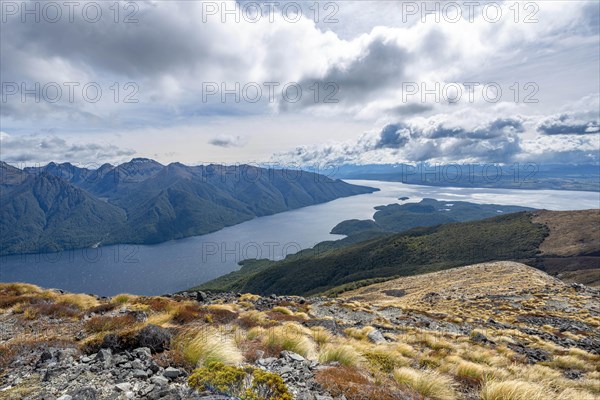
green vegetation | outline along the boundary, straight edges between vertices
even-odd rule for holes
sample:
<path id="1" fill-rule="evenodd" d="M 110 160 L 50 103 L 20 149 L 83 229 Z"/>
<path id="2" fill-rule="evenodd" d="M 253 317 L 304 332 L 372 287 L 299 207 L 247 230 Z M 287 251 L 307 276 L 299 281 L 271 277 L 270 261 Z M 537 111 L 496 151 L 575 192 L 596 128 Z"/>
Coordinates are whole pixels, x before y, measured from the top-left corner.
<path id="1" fill-rule="evenodd" d="M 417 203 L 393 204 L 375 207 L 377 211 L 374 215 L 374 220 L 350 220 L 344 221 L 333 228 L 332 233 L 338 234 L 353 235 L 364 232 L 377 232 L 400 233 L 416 227 L 433 226 L 451 222 L 460 222 L 478 220 L 492 217 L 502 214 L 534 210 L 526 207 L 497 205 L 493 204 L 479 204 L 457 201 L 440 201 L 427 198 Z"/>
<path id="2" fill-rule="evenodd" d="M 532 223 L 530 213 L 522 212 L 504 215 L 479 221 L 447 224 L 435 227 L 413 229 L 407 232 L 373 239 L 339 248 L 313 249 L 278 262 L 264 262 L 246 271 L 238 271 L 237 277 L 229 275 L 220 279 L 227 285 L 219 287 L 216 280 L 200 287 L 204 288 L 221 289 L 264 294 L 275 293 L 302 295 L 320 293 L 339 287 L 345 288 L 362 286 L 361 282 L 374 283 L 373 279 L 381 279 L 419 274 L 493 260 L 519 260 L 534 257 L 547 232 L 544 225 Z"/>
<path id="3" fill-rule="evenodd" d="M 261 370 L 253 367 L 247 367 L 243 368 L 230 366 L 217 362 L 213 362 L 204 367 L 195 370 L 188 380 L 190 386 L 202 391 L 211 389 L 244 400 L 291 400 L 292 398 L 283 380 L 279 375 Z"/>
<path id="4" fill-rule="evenodd" d="M 0 164 L 0 255 L 47 252 L 120 243 L 148 244 L 208 233 L 255 218 L 333 200 L 337 198 L 372 192 L 377 189 L 353 185 L 305 171 L 270 170 L 241 165 L 234 168 L 216 165 L 192 167 L 177 163 L 165 166 L 149 159 L 136 159 L 115 167 L 106 164 L 97 170 L 89 170 L 68 164 L 50 164 L 44 167 L 19 170 L 4 163 Z"/>

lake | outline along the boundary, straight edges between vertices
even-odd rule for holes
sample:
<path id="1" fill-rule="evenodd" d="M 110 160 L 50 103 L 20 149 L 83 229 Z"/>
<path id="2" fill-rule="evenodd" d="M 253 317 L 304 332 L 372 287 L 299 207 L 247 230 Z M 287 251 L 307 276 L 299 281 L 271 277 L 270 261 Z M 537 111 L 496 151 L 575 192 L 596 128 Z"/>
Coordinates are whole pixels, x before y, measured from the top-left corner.
<path id="1" fill-rule="evenodd" d="M 599 208 L 600 193 L 574 191 L 458 188 L 411 185 L 394 182 L 347 180 L 351 183 L 380 188 L 379 192 L 338 199 L 330 202 L 251 220 L 210 234 L 171 241 L 155 245 L 118 245 L 45 254 L 17 255 L 0 258 L 0 282 L 29 282 L 45 287 L 110 296 L 120 293 L 147 295 L 158 295 L 186 289 L 237 269 L 239 261 L 248 258 L 262 258 L 279 259 L 320 242 L 343 237 L 328 233 L 336 224 L 347 219 L 372 219 L 375 206 L 400 203 L 399 197 L 410 197 L 406 202 L 416 202 L 426 197 L 441 200 L 516 205 L 555 210 L 569 210 Z"/>

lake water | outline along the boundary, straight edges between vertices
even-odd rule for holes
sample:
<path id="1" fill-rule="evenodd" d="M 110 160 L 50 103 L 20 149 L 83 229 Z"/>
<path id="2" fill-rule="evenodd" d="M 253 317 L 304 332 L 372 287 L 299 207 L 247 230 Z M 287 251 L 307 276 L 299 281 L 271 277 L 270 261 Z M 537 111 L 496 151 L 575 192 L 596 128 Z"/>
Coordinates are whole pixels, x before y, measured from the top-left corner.
<path id="1" fill-rule="evenodd" d="M 343 237 L 328 233 L 336 224 L 347 219 L 372 219 L 375 206 L 403 202 L 397 199 L 404 196 L 411 198 L 406 202 L 415 202 L 427 197 L 441 200 L 516 205 L 555 210 L 569 210 L 599 208 L 600 193 L 571 191 L 455 188 L 408 185 L 396 182 L 348 180 L 352 183 L 379 188 L 379 192 L 339 199 L 330 202 L 252 220 L 210 234 L 172 241 L 156 245 L 119 245 L 47 254 L 19 255 L 0 258 L 0 282 L 29 282 L 45 287 L 110 296 L 123 292 L 146 295 L 157 295 L 186 289 L 237 269 L 239 260 L 250 258 L 262 258 L 279 259 L 320 242 Z"/>

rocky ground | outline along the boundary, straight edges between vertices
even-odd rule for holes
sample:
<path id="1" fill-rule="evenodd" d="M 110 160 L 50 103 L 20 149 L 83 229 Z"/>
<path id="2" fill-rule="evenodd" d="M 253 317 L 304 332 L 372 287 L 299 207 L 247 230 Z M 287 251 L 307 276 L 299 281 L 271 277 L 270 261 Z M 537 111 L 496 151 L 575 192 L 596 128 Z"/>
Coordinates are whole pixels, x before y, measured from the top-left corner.
<path id="1" fill-rule="evenodd" d="M 109 299 L 44 290 L 28 285 L 0 284 L 0 399 L 86 400 L 93 399 L 230 399 L 234 393 L 208 378 L 205 387 L 192 388 L 187 380 L 197 366 L 210 365 L 210 361 L 271 372 L 282 379 L 287 395 L 261 392 L 251 399 L 353 400 L 372 399 L 541 399 L 582 400 L 600 397 L 600 291 L 578 284 L 568 285 L 519 263 L 490 263 L 381 283 L 353 291 L 336 299 L 193 292 L 161 297 L 117 296 Z M 521 388 L 514 396 L 497 397 L 506 385 Z"/>

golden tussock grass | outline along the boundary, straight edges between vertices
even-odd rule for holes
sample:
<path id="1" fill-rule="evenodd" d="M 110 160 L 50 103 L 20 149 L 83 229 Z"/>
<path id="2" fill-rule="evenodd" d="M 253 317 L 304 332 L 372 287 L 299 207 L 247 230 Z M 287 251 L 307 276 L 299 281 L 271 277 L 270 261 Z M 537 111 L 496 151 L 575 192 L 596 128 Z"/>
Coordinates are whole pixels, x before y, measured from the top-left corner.
<path id="1" fill-rule="evenodd" d="M 245 293 L 246 294 L 242 294 L 239 299 L 241 301 L 248 301 L 252 302 L 256 301 L 260 299 L 260 296 L 255 294 Z"/>
<path id="2" fill-rule="evenodd" d="M 271 311 L 275 313 L 279 313 L 287 315 L 292 315 L 295 313 L 288 308 L 283 306 L 276 306 L 271 309 Z"/>
<path id="3" fill-rule="evenodd" d="M 100 304 L 98 300 L 94 297 L 89 295 L 81 294 L 64 294 L 59 296 L 56 300 L 57 303 L 73 305 L 83 311 L 96 307 Z"/>
<path id="4" fill-rule="evenodd" d="M 344 366 L 358 366 L 362 361 L 362 357 L 352 346 L 340 344 L 327 344 L 319 351 L 318 356 L 319 362 L 325 364 L 333 362 L 338 362 Z"/>
<path id="5" fill-rule="evenodd" d="M 480 395 L 481 400 L 549 400 L 555 398 L 554 394 L 549 391 L 543 386 L 538 384 L 516 380 L 512 380 L 510 381 L 491 381 L 485 382 L 481 390 Z"/>
<path id="6" fill-rule="evenodd" d="M 368 341 L 368 334 L 374 331 L 375 329 L 374 327 L 370 326 L 366 326 L 362 328 L 345 328 L 344 333 L 348 336 L 357 340 L 361 340 Z"/>
<path id="7" fill-rule="evenodd" d="M 408 387 L 425 397 L 437 400 L 453 400 L 457 398 L 454 388 L 455 384 L 451 378 L 436 372 L 422 371 L 404 367 L 394 370 L 393 376 L 397 383 Z"/>
<path id="8" fill-rule="evenodd" d="M 333 335 L 326 329 L 322 327 L 315 327 L 311 329 L 311 334 L 313 339 L 317 345 L 322 346 L 332 341 L 333 337 Z"/>
<path id="9" fill-rule="evenodd" d="M 137 300 L 138 296 L 133 295 L 125 293 L 121 293 L 123 294 L 119 294 L 112 297 L 111 302 L 118 304 L 123 304 L 130 303 Z"/>
<path id="10" fill-rule="evenodd" d="M 285 323 L 285 324 L 264 330 L 261 340 L 264 346 L 269 350 L 271 354 L 276 354 L 282 350 L 286 350 L 294 352 L 308 358 L 314 358 L 316 345 L 310 338 L 310 330 L 294 323 Z"/>
<path id="11" fill-rule="evenodd" d="M 549 362 L 545 364 L 562 369 L 573 369 L 585 371 L 591 371 L 594 369 L 594 365 L 589 363 L 587 360 L 583 360 L 577 356 L 569 355 L 562 356 L 556 356 Z"/>
<path id="12" fill-rule="evenodd" d="M 206 365 L 211 362 L 220 362 L 231 365 L 239 364 L 244 360 L 241 352 L 236 346 L 232 337 L 212 327 L 205 326 L 197 329 L 192 328 L 188 328 L 173 339 L 172 348 L 181 354 L 186 361 L 192 365 Z"/>

